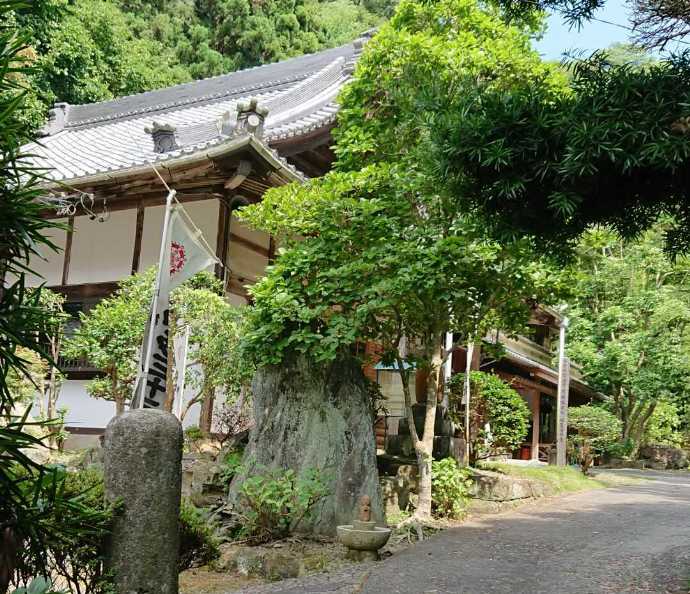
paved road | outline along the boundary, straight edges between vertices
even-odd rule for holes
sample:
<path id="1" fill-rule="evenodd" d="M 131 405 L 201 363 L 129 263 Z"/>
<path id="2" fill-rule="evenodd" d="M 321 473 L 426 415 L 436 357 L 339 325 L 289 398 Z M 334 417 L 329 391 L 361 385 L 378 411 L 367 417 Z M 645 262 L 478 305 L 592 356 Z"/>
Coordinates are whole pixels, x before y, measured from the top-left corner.
<path id="1" fill-rule="evenodd" d="M 378 564 L 361 566 L 335 574 L 285 582 L 247 591 L 258 594 L 346 593 L 353 594 L 638 594 L 646 593 L 687 594 L 690 584 L 690 472 L 645 472 L 643 476 L 655 479 L 636 485 L 578 493 L 525 506 L 515 511 L 468 522 L 459 528 L 446 531 Z"/>

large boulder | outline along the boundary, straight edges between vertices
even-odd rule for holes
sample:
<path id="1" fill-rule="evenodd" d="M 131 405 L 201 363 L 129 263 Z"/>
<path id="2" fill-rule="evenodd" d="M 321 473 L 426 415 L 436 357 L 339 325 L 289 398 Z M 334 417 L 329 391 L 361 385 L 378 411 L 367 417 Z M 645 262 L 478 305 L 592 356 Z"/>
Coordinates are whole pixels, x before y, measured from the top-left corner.
<path id="1" fill-rule="evenodd" d="M 384 520 L 379 489 L 375 442 L 369 392 L 359 362 L 351 357 L 342 357 L 330 363 L 317 363 L 304 356 L 286 359 L 282 365 L 261 368 L 257 371 L 252 385 L 254 424 L 244 458 L 244 471 L 231 483 L 229 497 L 230 503 L 237 502 L 237 494 L 244 477 L 258 473 L 267 468 L 293 469 L 298 477 L 304 477 L 313 469 L 317 468 L 330 493 L 316 505 L 309 517 L 300 523 L 298 530 L 315 534 L 335 535 L 337 525 L 351 523 L 360 496 L 367 495 L 371 498 L 373 518 L 379 522 Z"/>
<path id="2" fill-rule="evenodd" d="M 640 460 L 644 460 L 648 467 L 661 470 L 666 469 L 680 469 L 687 468 L 689 464 L 688 452 L 680 448 L 658 445 L 648 445 L 640 448 L 639 455 Z"/>

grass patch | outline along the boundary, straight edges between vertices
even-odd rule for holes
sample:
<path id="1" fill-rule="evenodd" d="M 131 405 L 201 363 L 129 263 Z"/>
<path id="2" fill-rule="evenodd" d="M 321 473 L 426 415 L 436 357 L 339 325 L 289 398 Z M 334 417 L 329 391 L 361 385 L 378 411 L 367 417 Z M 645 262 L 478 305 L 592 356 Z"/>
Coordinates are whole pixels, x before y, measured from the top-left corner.
<path id="1" fill-rule="evenodd" d="M 549 484 L 557 493 L 574 492 L 583 490 L 603 488 L 607 485 L 599 479 L 585 476 L 577 469 L 570 467 L 544 466 L 537 467 L 495 463 L 485 463 L 480 465 L 481 469 L 497 472 L 515 477 L 539 481 Z"/>
<path id="2" fill-rule="evenodd" d="M 655 480 L 651 477 L 639 476 L 634 476 L 618 473 L 603 471 L 596 471 L 596 480 L 603 483 L 606 487 L 613 487 L 627 485 L 636 485 Z"/>

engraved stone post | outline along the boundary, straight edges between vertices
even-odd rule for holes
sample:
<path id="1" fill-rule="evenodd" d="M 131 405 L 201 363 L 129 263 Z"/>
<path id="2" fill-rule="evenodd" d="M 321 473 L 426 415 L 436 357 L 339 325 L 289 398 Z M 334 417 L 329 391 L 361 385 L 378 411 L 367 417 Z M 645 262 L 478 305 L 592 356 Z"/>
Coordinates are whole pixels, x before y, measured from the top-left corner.
<path id="1" fill-rule="evenodd" d="M 174 415 L 156 409 L 137 409 L 113 418 L 106 428 L 104 448 L 105 494 L 108 501 L 121 501 L 122 507 L 115 516 L 112 536 L 108 549 L 108 567 L 114 573 L 115 589 L 118 594 L 178 594 L 179 513 L 181 486 L 182 427 Z"/>

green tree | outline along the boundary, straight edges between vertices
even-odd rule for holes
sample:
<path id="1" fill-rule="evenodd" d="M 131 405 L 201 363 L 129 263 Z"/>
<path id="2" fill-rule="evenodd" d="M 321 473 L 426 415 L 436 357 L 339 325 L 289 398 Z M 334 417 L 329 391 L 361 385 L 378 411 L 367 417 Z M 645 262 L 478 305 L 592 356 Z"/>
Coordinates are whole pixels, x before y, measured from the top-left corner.
<path id="1" fill-rule="evenodd" d="M 15 368 L 11 368 L 8 373 L 6 379 L 7 388 L 12 398 L 15 405 L 31 406 L 38 392 L 40 396 L 44 389 L 44 382 L 49 366 L 43 357 L 38 353 L 29 349 L 19 347 L 16 352 L 26 363 L 26 368 L 21 371 Z M 6 419 L 11 420 L 16 413 L 16 410 L 6 410 Z"/>
<path id="2" fill-rule="evenodd" d="M 199 426 L 201 430 L 207 433 L 211 431 L 213 408 L 217 390 L 222 390 L 227 404 L 233 404 L 247 388 L 253 374 L 254 368 L 250 361 L 240 353 L 239 344 L 243 332 L 244 318 L 243 310 L 228 303 L 219 295 L 208 289 L 183 286 L 174 292 L 173 305 L 177 322 L 177 332 L 184 332 L 186 327 L 190 328 L 189 343 L 190 353 L 188 363 L 190 371 L 187 376 L 189 383 L 196 391 L 196 395 L 186 403 L 182 418 L 193 404 L 201 403 Z"/>
<path id="3" fill-rule="evenodd" d="M 660 400 L 657 405 L 647 425 L 643 439 L 645 444 L 654 445 L 665 445 L 678 447 L 682 447 L 684 438 L 682 431 L 684 427 L 684 420 L 681 414 L 682 407 L 677 404 L 668 400 Z"/>
<path id="4" fill-rule="evenodd" d="M 434 111 L 419 111 L 424 102 L 435 102 L 435 110 L 448 110 L 462 93 L 464 77 L 488 78 L 498 88 L 535 84 L 551 71 L 529 47 L 529 29 L 504 25 L 497 13 L 483 10 L 475 0 L 445 0 L 434 4 L 402 1 L 390 23 L 368 44 L 355 72 L 355 79 L 343 93 L 336 147 L 338 171 L 303 186 L 289 186 L 268 191 L 262 203 L 243 209 L 241 217 L 251 225 L 284 239 L 285 249 L 266 277 L 251 290 L 255 301 L 247 337 L 248 349 L 261 365 L 279 363 L 288 352 L 307 352 L 317 360 L 329 360 L 361 339 L 380 343 L 385 361 L 395 361 L 403 383 L 407 414 L 420 469 L 420 496 L 416 516 L 425 519 L 431 514 L 431 459 L 434 417 L 441 392 L 441 369 L 451 351 L 442 349 L 445 332 L 454 332 L 457 341 L 473 344 L 491 327 L 516 332 L 527 322 L 530 301 L 555 302 L 559 289 L 558 278 L 532 248 L 529 238 L 500 243 L 487 237 L 484 223 L 462 208 L 441 182 L 435 165 L 429 161 L 429 135 L 424 132 L 424 123 L 437 117 Z M 417 396 L 425 405 L 425 430 L 419 435 L 414 424 L 407 362 L 429 377 L 426 394 Z"/>
<path id="5" fill-rule="evenodd" d="M 634 454 L 639 446 L 660 400 L 682 404 L 687 401 L 690 364 L 687 353 L 690 306 L 687 290 L 690 274 L 687 260 L 668 261 L 663 251 L 663 225 L 644 234 L 637 242 L 624 242 L 609 232 L 592 232 L 583 239 L 579 253 L 575 308 L 572 313 L 573 322 L 570 334 L 570 349 L 573 359 L 579 362 L 590 385 L 608 396 L 610 409 L 621 421 L 621 441 L 632 441 Z"/>
<path id="6" fill-rule="evenodd" d="M 44 328 L 43 337 L 48 357 L 50 361 L 58 363 L 65 337 L 66 326 L 69 316 L 64 310 L 65 296 L 45 288 L 41 290 L 40 303 L 46 313 L 46 323 Z M 57 366 L 47 363 L 48 371 L 44 375 L 45 380 L 40 388 L 41 402 L 41 413 L 44 399 L 46 404 L 45 418 L 52 420 L 58 417 L 57 403 L 64 378 Z M 54 439 L 52 435 L 49 442 L 54 446 Z"/>
<path id="7" fill-rule="evenodd" d="M 238 356 L 238 345 L 242 328 L 242 314 L 239 309 L 226 303 L 218 293 L 222 291 L 222 283 L 211 274 L 203 272 L 194 276 L 172 293 L 171 326 L 179 333 L 187 324 L 190 329 L 190 383 L 198 392 L 184 412 L 192 405 L 202 402 L 202 429 L 210 431 L 214 395 L 217 389 L 222 389 L 229 401 L 235 398 L 251 376 L 252 367 Z M 136 378 L 138 358 L 149 314 L 155 273 L 153 267 L 145 272 L 124 279 L 113 296 L 105 299 L 86 314 L 81 314 L 81 324 L 78 330 L 65 344 L 65 356 L 73 358 L 85 358 L 104 375 L 90 381 L 86 387 L 91 396 L 116 402 L 116 414 L 121 414 L 131 396 Z"/>
<path id="8" fill-rule="evenodd" d="M 51 22 L 51 26 L 44 31 L 34 24 L 36 51 L 35 71 L 32 80 L 38 94 L 48 105 L 58 100 L 73 103 L 85 103 L 107 99 L 189 80 L 191 75 L 184 68 L 179 66 L 172 51 L 156 40 L 138 38 L 132 33 L 127 16 L 112 2 L 104 0 L 78 0 L 58 22 Z"/>
<path id="9" fill-rule="evenodd" d="M 625 237 L 633 237 L 653 225 L 660 213 L 670 213 L 678 219 L 668 235 L 668 248 L 676 252 L 688 249 L 687 228 L 690 223 L 687 172 L 690 165 L 689 118 L 690 77 L 689 56 L 682 54 L 641 67 L 634 63 L 615 64 L 619 57 L 604 50 L 586 60 L 575 60 L 566 65 L 572 75 L 568 85 L 535 84 L 507 89 L 496 88 L 490 79 L 466 79 L 463 100 L 447 117 L 437 118 L 429 129 L 433 136 L 434 158 L 460 201 L 485 213 L 497 232 L 534 234 L 552 250 L 568 251 L 591 224 L 611 225 Z M 586 18 L 604 1 L 556 2 L 498 2 L 510 11 L 532 14 L 535 5 L 561 6 L 577 19 Z"/>
<path id="10" fill-rule="evenodd" d="M 583 405 L 585 406 L 572 407 L 568 408 L 568 427 L 571 431 L 569 438 L 569 445 L 574 449 L 583 473 L 587 474 L 593 462 L 595 454 L 604 452 L 607 448 L 615 443 L 619 437 L 621 429 L 621 422 L 613 414 L 601 407 L 593 405 Z"/>
<path id="11" fill-rule="evenodd" d="M 489 373 L 475 371 L 470 374 L 471 387 L 470 410 L 470 461 L 473 465 L 478 460 L 495 455 L 510 452 L 518 447 L 526 437 L 529 429 L 530 409 L 521 396 L 497 375 Z M 464 390 L 465 374 L 456 374 L 452 379 L 449 386 L 451 397 L 450 413 L 454 421 L 461 426 L 464 422 L 464 411 L 465 405 L 461 403 Z"/>
<path id="12" fill-rule="evenodd" d="M 149 307 L 153 292 L 154 268 L 142 273 L 123 279 L 114 295 L 103 300 L 86 314 L 80 314 L 80 328 L 65 342 L 64 355 L 69 358 L 85 358 L 96 368 L 102 371 L 103 375 L 92 380 L 87 385 L 87 391 L 91 396 L 115 402 L 117 415 L 124 412 L 126 403 L 131 396 L 137 374 L 137 362 L 149 313 Z"/>

